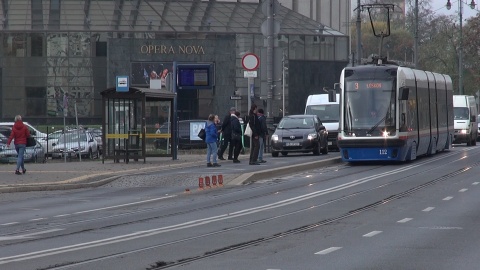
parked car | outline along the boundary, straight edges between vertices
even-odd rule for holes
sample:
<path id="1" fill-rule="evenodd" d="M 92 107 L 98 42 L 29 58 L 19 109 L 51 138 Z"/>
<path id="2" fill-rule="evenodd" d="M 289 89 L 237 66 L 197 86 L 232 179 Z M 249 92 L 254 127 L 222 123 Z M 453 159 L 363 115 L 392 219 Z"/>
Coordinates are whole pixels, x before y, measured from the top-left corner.
<path id="1" fill-rule="evenodd" d="M 45 162 L 46 156 L 43 148 L 37 140 L 36 145 L 31 147 L 27 147 L 24 156 L 24 162 L 35 162 L 33 163 L 41 162 Z M 17 163 L 17 156 L 18 156 L 13 143 L 11 143 L 9 148 L 5 145 L 0 148 L 0 163 Z"/>
<path id="2" fill-rule="evenodd" d="M 52 155 L 53 151 L 53 144 L 56 143 L 57 143 L 59 137 L 63 134 L 63 130 L 58 130 L 47 135 L 47 137 L 43 138 L 38 140 L 44 149 L 47 157 Z"/>
<path id="3" fill-rule="evenodd" d="M 0 126 L 0 134 L 1 134 L 8 138 L 10 136 L 12 128 L 8 126 Z"/>
<path id="4" fill-rule="evenodd" d="M 103 143 L 102 140 L 102 130 L 98 128 L 87 128 L 87 131 L 90 132 L 96 141 L 97 142 L 97 146 L 99 150 L 99 154 L 102 154 Z"/>
<path id="5" fill-rule="evenodd" d="M 27 127 L 29 129 L 31 136 L 32 136 L 38 140 L 47 136 L 47 134 L 40 131 L 31 125 L 27 122 L 23 122 Z M 14 123 L 15 122 L 0 122 L 0 126 L 11 127 L 9 128 L 13 127 Z"/>
<path id="6" fill-rule="evenodd" d="M 478 133 L 479 135 L 480 133 L 480 113 L 477 117 L 478 121 L 477 119 Z M 478 136 L 477 139 L 477 141 L 480 141 L 480 136 Z"/>
<path id="7" fill-rule="evenodd" d="M 278 157 L 279 153 L 285 156 L 289 153 L 294 152 L 306 153 L 311 152 L 315 155 L 324 154 L 328 154 L 328 144 L 327 140 L 328 132 L 317 115 L 290 115 L 282 118 L 271 137 L 271 152 L 273 157 Z"/>
<path id="8" fill-rule="evenodd" d="M 71 131 L 67 131 L 59 137 L 57 142 L 53 144 L 53 149 L 52 158 L 60 158 L 64 157 L 64 151 L 67 156 L 72 157 L 78 157 L 79 152 L 82 157 L 87 157 L 91 159 L 98 158 L 99 156 L 99 150 L 96 141 L 89 131 L 82 130 L 75 130 Z"/>

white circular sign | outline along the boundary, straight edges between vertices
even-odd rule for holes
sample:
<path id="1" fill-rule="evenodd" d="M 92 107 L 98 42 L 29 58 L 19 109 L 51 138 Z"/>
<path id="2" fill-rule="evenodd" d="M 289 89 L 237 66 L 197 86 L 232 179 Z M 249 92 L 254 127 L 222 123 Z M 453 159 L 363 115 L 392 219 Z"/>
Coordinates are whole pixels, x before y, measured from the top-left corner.
<path id="1" fill-rule="evenodd" d="M 245 54 L 242 59 L 242 65 L 245 70 L 249 71 L 253 71 L 257 69 L 259 65 L 259 57 L 252 53 L 247 53 L 249 54 Z"/>

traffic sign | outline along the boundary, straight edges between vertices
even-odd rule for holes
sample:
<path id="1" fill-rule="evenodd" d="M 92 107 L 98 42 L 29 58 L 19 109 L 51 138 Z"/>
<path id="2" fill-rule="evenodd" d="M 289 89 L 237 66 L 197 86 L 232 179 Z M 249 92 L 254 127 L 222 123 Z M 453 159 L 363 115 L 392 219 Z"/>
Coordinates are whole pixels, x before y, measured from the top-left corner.
<path id="1" fill-rule="evenodd" d="M 249 71 L 253 71 L 257 69 L 259 65 L 259 60 L 258 56 L 252 53 L 246 53 L 242 58 L 242 65 L 245 70 Z"/>
<path id="2" fill-rule="evenodd" d="M 241 96 L 232 95 L 231 97 L 230 95 L 230 99 L 233 100 L 241 100 L 242 99 Z"/>
<path id="3" fill-rule="evenodd" d="M 257 71 L 244 71 L 244 78 L 256 78 L 257 76 Z"/>

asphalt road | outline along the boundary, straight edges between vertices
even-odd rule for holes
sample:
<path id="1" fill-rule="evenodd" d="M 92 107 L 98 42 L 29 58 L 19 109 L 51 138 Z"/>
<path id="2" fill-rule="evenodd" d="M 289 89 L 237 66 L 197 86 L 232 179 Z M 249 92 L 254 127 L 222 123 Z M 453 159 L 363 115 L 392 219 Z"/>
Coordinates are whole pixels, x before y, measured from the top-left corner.
<path id="1" fill-rule="evenodd" d="M 219 187 L 190 193 L 180 192 L 180 187 L 166 188 L 160 184 L 139 185 L 114 183 L 99 188 L 46 193 L 27 198 L 11 199 L 0 206 L 0 246 L 0 269 L 11 269 L 233 269 L 476 269 L 480 262 L 476 250 L 480 243 L 480 235 L 476 229 L 480 220 L 480 193 L 479 164 L 480 147 L 460 147 L 451 151 L 403 164 L 367 164 L 351 165 L 340 163 L 286 175 L 267 178 L 244 185 Z M 306 156 L 297 159 L 310 159 Z"/>

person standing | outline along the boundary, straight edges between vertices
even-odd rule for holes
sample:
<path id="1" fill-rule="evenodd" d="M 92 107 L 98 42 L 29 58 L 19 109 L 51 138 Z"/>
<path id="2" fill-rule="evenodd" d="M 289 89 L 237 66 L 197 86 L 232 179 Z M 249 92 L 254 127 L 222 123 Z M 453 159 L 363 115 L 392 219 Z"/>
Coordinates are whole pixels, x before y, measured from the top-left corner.
<path id="1" fill-rule="evenodd" d="M 30 133 L 28 129 L 24 124 L 20 115 L 15 115 L 15 122 L 12 128 L 11 133 L 7 142 L 7 147 L 10 147 L 11 140 L 14 140 L 15 147 L 17 154 L 17 161 L 15 174 L 19 175 L 27 173 L 24 164 L 24 155 L 26 148 L 27 140 L 30 136 Z M 20 173 L 20 167 L 23 170 Z"/>
<path id="2" fill-rule="evenodd" d="M 259 144 L 259 151 L 257 163 L 265 163 L 267 162 L 263 159 L 264 150 L 265 146 L 265 141 L 267 137 L 268 133 L 268 131 L 266 123 L 266 118 L 264 115 L 264 110 L 261 108 L 259 108 L 257 113 L 260 124 Z"/>
<path id="3" fill-rule="evenodd" d="M 240 121 L 239 117 L 240 113 L 238 112 L 234 112 L 236 113 L 232 114 L 230 119 L 231 125 L 231 139 L 230 144 L 233 148 L 233 163 L 239 163 L 241 162 L 237 159 L 241 151 L 243 146 L 242 143 L 242 139 L 243 135 Z"/>
<path id="4" fill-rule="evenodd" d="M 232 131 L 231 122 L 231 117 L 235 115 L 236 109 L 235 107 L 231 107 L 228 114 L 225 116 L 221 126 L 221 129 L 223 140 L 221 143 L 220 149 L 218 153 L 218 159 L 222 160 L 226 160 L 223 156 L 224 153 L 227 147 L 229 147 L 228 154 L 228 160 L 233 160 L 233 159 L 232 155 L 234 146 L 231 142 L 231 135 Z"/>
<path id="5" fill-rule="evenodd" d="M 218 131 L 215 122 L 215 116 L 214 114 L 210 114 L 207 121 L 205 125 L 205 130 L 206 136 L 205 141 L 207 144 L 207 167 L 220 167 L 220 164 L 218 164 L 217 159 L 217 149 Z M 211 158 L 213 158 L 213 163 L 211 162 Z"/>
<path id="6" fill-rule="evenodd" d="M 250 147 L 250 156 L 249 165 L 259 165 L 261 164 L 257 162 L 258 158 L 259 150 L 259 137 L 261 130 L 260 123 L 258 119 L 257 112 L 257 107 L 254 103 L 252 105 L 249 112 L 248 119 L 248 125 L 249 125 L 252 132 L 251 140 L 252 144 Z"/>

